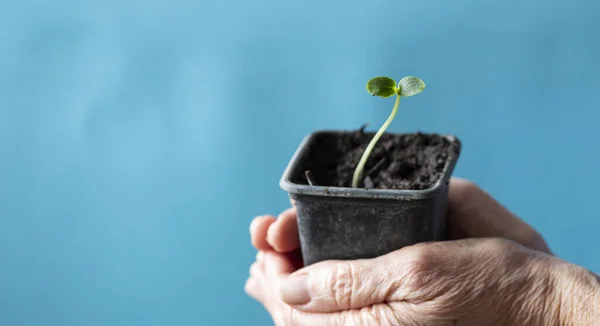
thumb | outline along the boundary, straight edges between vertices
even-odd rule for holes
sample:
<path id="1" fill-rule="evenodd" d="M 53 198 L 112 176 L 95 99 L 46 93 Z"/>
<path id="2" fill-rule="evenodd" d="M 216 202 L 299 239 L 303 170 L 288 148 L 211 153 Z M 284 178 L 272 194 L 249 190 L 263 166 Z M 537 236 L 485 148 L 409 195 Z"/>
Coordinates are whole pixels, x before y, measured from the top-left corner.
<path id="1" fill-rule="evenodd" d="M 300 270 L 288 276 L 282 285 L 280 293 L 281 299 L 286 303 L 301 311 L 317 313 L 329 313 L 360 308 L 397 299 L 393 297 L 399 286 L 397 277 L 399 264 L 387 255 L 376 258 L 350 261 L 326 261 L 315 264 Z"/>
<path id="2" fill-rule="evenodd" d="M 511 212 L 475 184 L 467 180 L 453 178 L 450 182 L 448 205 L 448 225 L 455 238 L 471 238 L 500 237 L 514 241 L 522 245 L 541 252 L 550 253 L 550 249 L 544 239 L 534 228 Z"/>

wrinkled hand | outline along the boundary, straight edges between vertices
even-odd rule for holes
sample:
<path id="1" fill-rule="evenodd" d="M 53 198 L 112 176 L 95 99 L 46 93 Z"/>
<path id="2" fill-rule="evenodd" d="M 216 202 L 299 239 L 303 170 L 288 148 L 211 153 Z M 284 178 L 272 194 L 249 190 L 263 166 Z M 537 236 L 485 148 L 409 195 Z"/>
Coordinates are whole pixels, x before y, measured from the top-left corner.
<path id="1" fill-rule="evenodd" d="M 276 325 L 507 325 L 600 325 L 600 287 L 595 276 L 584 269 L 562 261 L 552 256 L 546 243 L 538 233 L 503 207 L 487 194 L 468 181 L 453 179 L 450 185 L 448 214 L 450 231 L 456 240 L 410 246 L 377 258 L 349 261 L 325 261 L 302 269 L 299 253 L 299 244 L 295 211 L 293 207 L 285 211 L 277 218 L 270 216 L 257 217 L 251 224 L 252 243 L 259 250 L 256 262 L 252 264 L 245 291 L 264 305 L 271 315 Z"/>

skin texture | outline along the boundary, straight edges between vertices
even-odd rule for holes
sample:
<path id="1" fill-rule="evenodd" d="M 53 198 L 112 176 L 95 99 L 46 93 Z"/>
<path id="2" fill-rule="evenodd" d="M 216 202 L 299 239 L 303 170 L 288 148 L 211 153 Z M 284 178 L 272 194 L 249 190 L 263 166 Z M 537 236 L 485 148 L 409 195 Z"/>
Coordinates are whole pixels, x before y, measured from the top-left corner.
<path id="1" fill-rule="evenodd" d="M 543 238 L 529 225 L 517 217 L 472 183 L 462 179 L 453 179 L 450 184 L 448 216 L 453 241 L 413 245 L 377 258 L 351 261 L 327 261 L 303 268 L 299 254 L 299 243 L 294 204 L 277 218 L 273 216 L 259 216 L 250 224 L 252 243 L 257 249 L 256 261 L 252 264 L 245 291 L 267 309 L 276 325 L 524 325 L 600 325 L 600 281 L 597 276 L 581 267 L 563 261 L 553 256 Z"/>

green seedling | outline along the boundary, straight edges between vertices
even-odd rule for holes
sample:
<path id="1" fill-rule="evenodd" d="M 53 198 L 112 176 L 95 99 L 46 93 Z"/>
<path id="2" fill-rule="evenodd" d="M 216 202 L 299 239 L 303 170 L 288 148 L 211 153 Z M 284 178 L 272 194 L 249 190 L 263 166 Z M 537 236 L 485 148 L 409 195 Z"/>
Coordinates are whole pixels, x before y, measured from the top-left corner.
<path id="1" fill-rule="evenodd" d="M 396 95 L 396 100 L 391 114 L 375 135 L 368 145 L 359 162 L 354 172 L 352 183 L 352 188 L 357 188 L 363 173 L 364 167 L 374 147 L 393 120 L 397 113 L 401 97 L 409 97 L 417 94 L 421 92 L 425 89 L 425 84 L 421 79 L 412 76 L 408 76 L 401 79 L 398 83 L 398 86 L 392 78 L 386 77 L 376 77 L 370 80 L 366 86 L 368 92 L 374 96 L 379 96 L 385 98 Z"/>

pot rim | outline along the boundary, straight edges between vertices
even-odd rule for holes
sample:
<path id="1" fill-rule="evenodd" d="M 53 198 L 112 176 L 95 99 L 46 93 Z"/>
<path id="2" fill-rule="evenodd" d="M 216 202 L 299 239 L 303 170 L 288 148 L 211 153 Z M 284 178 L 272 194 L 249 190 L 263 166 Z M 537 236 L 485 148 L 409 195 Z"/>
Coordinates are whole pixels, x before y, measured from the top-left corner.
<path id="1" fill-rule="evenodd" d="M 325 134 L 343 134 L 355 131 L 345 130 L 317 130 L 305 136 L 289 162 L 280 180 L 279 184 L 282 189 L 290 194 L 299 195 L 322 196 L 328 197 L 349 198 L 384 199 L 401 200 L 416 200 L 429 198 L 437 196 L 439 192 L 445 189 L 445 186 L 449 181 L 461 151 L 461 142 L 455 135 L 437 134 L 445 137 L 457 147 L 456 151 L 451 152 L 447 159 L 441 176 L 435 184 L 430 188 L 422 190 L 375 189 L 323 186 L 315 186 L 298 184 L 291 181 L 291 177 L 298 172 L 302 162 L 308 157 L 311 143 L 319 136 Z M 386 132 L 386 134 L 395 135 L 410 134 L 412 133 L 392 133 Z"/>

